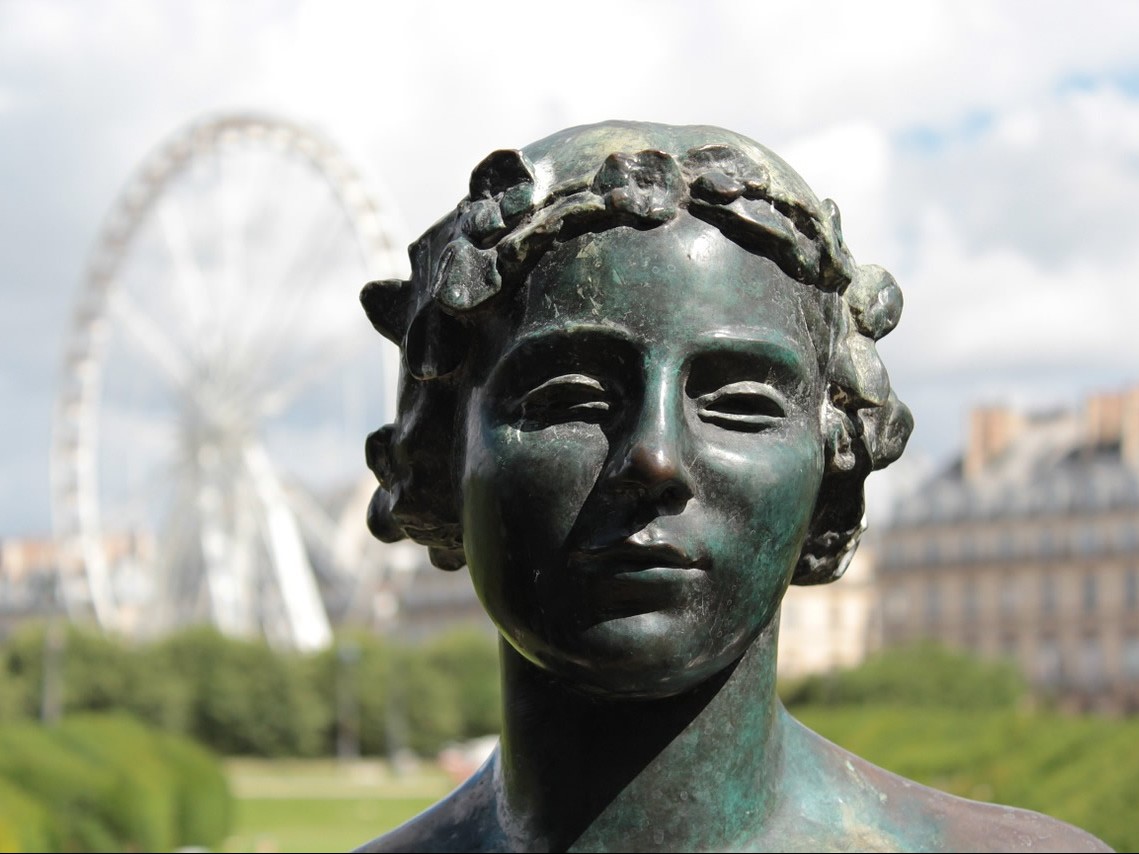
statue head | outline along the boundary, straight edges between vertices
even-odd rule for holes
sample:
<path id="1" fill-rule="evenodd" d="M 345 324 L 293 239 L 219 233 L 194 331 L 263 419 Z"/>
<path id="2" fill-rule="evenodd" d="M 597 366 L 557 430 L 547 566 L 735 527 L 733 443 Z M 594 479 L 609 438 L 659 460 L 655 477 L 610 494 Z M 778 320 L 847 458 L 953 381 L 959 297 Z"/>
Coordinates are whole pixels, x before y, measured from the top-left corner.
<path id="1" fill-rule="evenodd" d="M 856 264 L 842 238 L 838 209 L 820 201 L 786 162 L 748 138 L 716 127 L 609 122 L 568 129 L 519 150 L 495 151 L 474 169 L 469 195 L 411 246 L 412 278 L 369 283 L 360 297 L 373 325 L 402 349 L 398 418 L 367 438 L 367 461 L 380 483 L 369 509 L 369 528 L 383 541 L 409 537 L 428 546 L 434 564 L 448 570 L 470 563 L 478 592 L 501 631 L 525 655 L 543 664 L 544 645 L 562 643 L 564 658 L 587 671 L 590 652 L 620 644 L 621 624 L 633 619 L 636 631 L 674 635 L 682 626 L 652 617 L 690 600 L 688 617 L 722 638 L 698 649 L 657 644 L 658 662 L 637 662 L 636 671 L 659 669 L 654 685 L 670 683 L 669 669 L 703 674 L 740 650 L 773 615 L 786 585 L 830 582 L 844 572 L 864 528 L 864 478 L 899 457 L 913 425 L 909 412 L 894 394 L 874 345 L 899 318 L 903 299 L 894 278 L 880 267 Z M 554 608 L 563 601 L 568 623 L 542 624 L 518 613 Z M 591 643 L 561 642 L 574 632 L 601 634 Z M 625 564 L 657 573 L 617 571 Z"/>

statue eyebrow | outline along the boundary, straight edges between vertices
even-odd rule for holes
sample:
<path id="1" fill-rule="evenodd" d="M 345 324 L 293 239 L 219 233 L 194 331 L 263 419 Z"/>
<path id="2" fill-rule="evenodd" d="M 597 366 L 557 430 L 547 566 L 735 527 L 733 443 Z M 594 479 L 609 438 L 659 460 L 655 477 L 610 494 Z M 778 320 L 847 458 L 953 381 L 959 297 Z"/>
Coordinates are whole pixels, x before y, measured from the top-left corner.
<path id="1" fill-rule="evenodd" d="M 576 347 L 588 348 L 592 345 L 604 342 L 616 342 L 633 350 L 639 349 L 631 333 L 619 325 L 583 323 L 576 322 L 553 326 L 547 325 L 519 336 L 502 355 L 500 364 L 515 362 L 518 358 L 539 355 L 544 348 L 570 344 Z"/>
<path id="2" fill-rule="evenodd" d="M 604 390 L 602 383 L 590 376 L 578 373 L 569 373 L 556 376 L 546 380 L 526 394 L 534 394 L 561 385 L 583 385 L 598 391 Z"/>
<path id="3" fill-rule="evenodd" d="M 771 328 L 752 326 L 736 326 L 711 331 L 705 337 L 717 347 L 732 352 L 761 358 L 784 373 L 799 379 L 805 379 L 811 376 L 810 368 L 814 363 L 803 350 L 800 343 L 781 332 Z"/>
<path id="4" fill-rule="evenodd" d="M 596 377 L 599 371 L 612 371 L 640 363 L 640 349 L 627 330 L 612 324 L 568 323 L 561 325 L 546 325 L 518 336 L 502 354 L 488 376 L 489 385 L 499 393 L 515 394 L 520 385 L 529 385 L 539 379 L 546 382 L 570 375 Z"/>

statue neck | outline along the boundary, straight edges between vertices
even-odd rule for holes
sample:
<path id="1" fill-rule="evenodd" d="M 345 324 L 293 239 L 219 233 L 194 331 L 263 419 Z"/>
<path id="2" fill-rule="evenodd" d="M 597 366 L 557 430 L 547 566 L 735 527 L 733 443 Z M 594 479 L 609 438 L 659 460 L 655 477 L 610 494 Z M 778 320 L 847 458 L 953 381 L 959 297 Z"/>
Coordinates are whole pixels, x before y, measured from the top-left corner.
<path id="1" fill-rule="evenodd" d="M 538 850 L 698 850 L 728 847 L 753 835 L 774 808 L 782 770 L 782 719 L 775 689 L 776 640 L 779 623 L 776 617 L 736 664 L 686 694 L 657 700 L 612 700 L 576 693 L 524 659 L 506 643 L 502 644 L 504 718 L 499 771 L 499 822 L 514 848 Z"/>

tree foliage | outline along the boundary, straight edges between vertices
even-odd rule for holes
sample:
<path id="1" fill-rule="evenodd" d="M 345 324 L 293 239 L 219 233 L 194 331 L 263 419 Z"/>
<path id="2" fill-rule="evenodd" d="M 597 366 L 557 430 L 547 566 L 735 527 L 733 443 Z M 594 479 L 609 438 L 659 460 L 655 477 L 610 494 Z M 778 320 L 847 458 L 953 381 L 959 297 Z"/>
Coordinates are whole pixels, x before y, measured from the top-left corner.
<path id="1" fill-rule="evenodd" d="M 0 721 L 38 719 L 47 681 L 56 680 L 62 714 L 120 711 L 172 733 L 188 735 L 220 754 L 272 757 L 332 755 L 346 733 L 364 755 L 388 755 L 403 749 L 431 756 L 447 743 L 497 732 L 501 715 L 496 648 L 492 638 L 476 630 L 459 630 L 418 645 L 403 644 L 365 632 L 345 632 L 331 649 L 314 655 L 280 652 L 263 641 L 227 638 L 212 628 L 192 627 L 150 644 L 133 644 L 72 625 L 53 653 L 45 625 L 30 625 L 9 637 L 0 648 Z M 54 656 L 54 670 L 44 666 Z"/>
<path id="2" fill-rule="evenodd" d="M 854 705 L 871 704 L 966 709 L 990 709 L 1011 707 L 1028 697 L 1027 685 L 1014 664 L 1006 661 L 987 661 L 930 643 L 884 650 L 857 667 L 812 676 L 780 685 L 780 694 L 789 708 L 803 704 L 818 705 Z"/>

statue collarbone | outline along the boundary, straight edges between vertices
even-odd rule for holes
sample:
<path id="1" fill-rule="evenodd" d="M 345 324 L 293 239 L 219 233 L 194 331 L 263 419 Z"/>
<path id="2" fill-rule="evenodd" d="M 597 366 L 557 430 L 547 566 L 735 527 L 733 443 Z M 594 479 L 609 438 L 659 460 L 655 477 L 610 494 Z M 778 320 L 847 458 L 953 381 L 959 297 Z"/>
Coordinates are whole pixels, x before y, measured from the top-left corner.
<path id="1" fill-rule="evenodd" d="M 818 200 L 784 161 L 752 141 L 722 129 L 612 122 L 566 130 L 520 151 L 496 151 L 474 170 L 468 198 L 412 246 L 412 280 L 370 284 L 361 297 L 375 327 L 400 345 L 404 359 L 398 421 L 368 437 L 367 461 L 381 483 L 369 512 L 369 527 L 383 540 L 413 536 L 445 570 L 466 564 L 481 601 L 501 635 L 504 717 L 500 749 L 474 777 L 439 805 L 360 850 L 1034 850 L 1104 850 L 1098 840 L 1045 816 L 953 798 L 879 770 L 803 728 L 784 711 L 774 690 L 779 605 L 789 583 L 821 583 L 841 576 L 863 530 L 863 480 L 901 454 L 913 422 L 893 391 L 874 344 L 897 324 L 902 294 L 884 269 L 856 264 L 844 243 L 836 206 Z"/>

